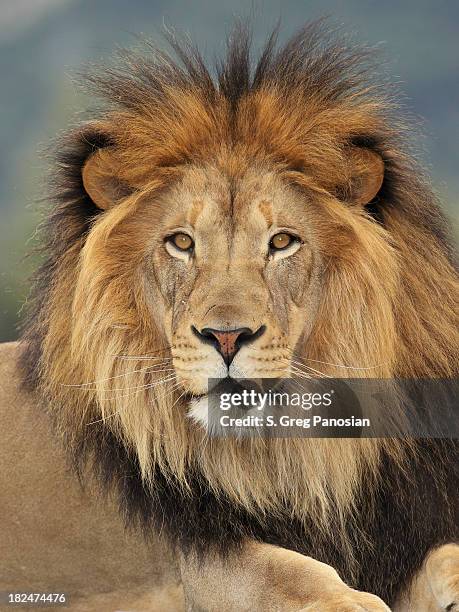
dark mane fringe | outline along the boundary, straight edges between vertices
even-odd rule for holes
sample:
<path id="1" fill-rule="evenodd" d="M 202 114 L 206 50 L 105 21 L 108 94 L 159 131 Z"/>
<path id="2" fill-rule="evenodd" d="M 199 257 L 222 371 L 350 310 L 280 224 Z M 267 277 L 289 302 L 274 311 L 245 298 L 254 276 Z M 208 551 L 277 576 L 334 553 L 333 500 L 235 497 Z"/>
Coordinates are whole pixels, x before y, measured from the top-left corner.
<path id="1" fill-rule="evenodd" d="M 417 452 L 411 456 L 402 469 L 392 457 L 385 453 L 382 458 L 381 478 L 375 490 L 372 474 L 365 474 L 356 506 L 359 510 L 348 517 L 343 538 L 339 508 L 334 510 L 328 533 L 323 533 L 312 520 L 305 524 L 294 518 L 288 507 L 275 515 L 251 514 L 235 505 L 226 495 L 212 492 L 201 475 L 190 471 L 187 476 L 189 486 L 187 490 L 158 470 L 154 477 L 155 486 L 153 490 L 142 480 L 136 457 L 122 442 L 101 424 L 96 424 L 87 439 L 82 439 L 73 459 L 83 482 L 94 477 L 106 495 L 116 493 L 120 511 L 128 529 L 141 529 L 148 540 L 154 532 L 164 534 L 170 543 L 186 555 L 192 551 L 200 555 L 216 552 L 224 557 L 238 549 L 247 537 L 293 550 L 332 566 L 346 583 L 356 589 L 376 594 L 391 607 L 396 603 L 398 595 L 406 590 L 431 549 L 446 543 L 458 541 L 459 506 L 457 493 L 458 475 L 456 458 L 458 447 L 457 440 L 441 439 L 419 441 Z M 441 520 L 435 520 L 441 507 Z M 353 552 L 349 554 L 349 544 Z"/>
<path id="2" fill-rule="evenodd" d="M 39 367 L 42 351 L 42 343 L 46 332 L 49 302 L 49 295 L 58 262 L 64 253 L 79 240 L 84 238 L 85 233 L 89 230 L 92 220 L 101 212 L 90 199 L 83 187 L 81 169 L 88 156 L 97 149 L 112 144 L 105 133 L 94 131 L 94 127 L 85 130 L 83 126 L 57 140 L 55 147 L 55 155 L 49 187 L 49 198 L 53 204 L 48 216 L 38 229 L 43 239 L 36 251 L 45 256 L 45 261 L 38 269 L 32 278 L 32 288 L 27 304 L 27 315 L 22 325 L 22 341 L 25 347 L 21 353 L 20 365 L 23 375 L 23 382 L 26 390 L 32 390 L 37 387 L 39 380 Z"/>
<path id="3" fill-rule="evenodd" d="M 146 40 L 138 50 L 120 49 L 112 66 L 92 66 L 82 77 L 84 82 L 96 96 L 105 99 L 110 107 L 131 109 L 142 114 L 149 102 L 167 98 L 167 88 L 174 87 L 186 90 L 199 90 L 210 103 L 219 92 L 236 108 L 242 97 L 268 86 L 277 88 L 286 92 L 296 89 L 301 90 L 306 101 L 311 94 L 319 94 L 324 103 L 338 103 L 356 94 L 355 104 L 373 98 L 384 101 L 389 112 L 393 107 L 395 90 L 380 73 L 380 58 L 375 48 L 355 44 L 345 36 L 330 29 L 324 20 L 306 23 L 283 47 L 278 45 L 278 27 L 274 29 L 255 62 L 252 57 L 252 32 L 249 26 L 237 24 L 227 39 L 226 58 L 217 60 L 214 71 L 208 68 L 199 50 L 195 45 L 168 32 L 163 33 L 171 52 L 166 51 Z"/>

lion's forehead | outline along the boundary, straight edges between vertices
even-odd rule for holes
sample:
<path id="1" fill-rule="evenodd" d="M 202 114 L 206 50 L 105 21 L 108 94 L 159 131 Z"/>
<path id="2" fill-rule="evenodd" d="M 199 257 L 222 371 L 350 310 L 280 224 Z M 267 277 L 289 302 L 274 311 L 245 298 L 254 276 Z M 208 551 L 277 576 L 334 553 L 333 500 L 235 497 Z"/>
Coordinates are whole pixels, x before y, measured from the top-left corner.
<path id="1" fill-rule="evenodd" d="M 297 213 L 293 192 L 282 181 L 274 170 L 254 167 L 248 167 L 242 175 L 234 176 L 229 168 L 210 166 L 202 168 L 191 168 L 185 172 L 181 180 L 175 187 L 172 195 L 165 208 L 170 217 L 174 214 L 175 222 L 181 221 L 200 230 L 214 231 L 218 229 L 233 233 L 238 230 L 242 234 L 248 230 L 263 230 L 283 221 L 291 214 Z"/>

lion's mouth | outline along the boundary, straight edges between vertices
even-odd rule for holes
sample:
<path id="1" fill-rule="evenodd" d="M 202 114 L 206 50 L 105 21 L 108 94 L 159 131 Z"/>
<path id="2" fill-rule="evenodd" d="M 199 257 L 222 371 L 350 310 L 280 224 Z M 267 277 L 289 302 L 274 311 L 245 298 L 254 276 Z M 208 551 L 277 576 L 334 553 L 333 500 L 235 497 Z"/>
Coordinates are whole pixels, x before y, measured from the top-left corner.
<path id="1" fill-rule="evenodd" d="M 208 393 L 199 393 L 201 394 L 189 392 L 184 395 L 184 396 L 186 400 L 191 401 L 197 401 L 202 399 L 206 397 L 208 397 Z"/>
<path id="2" fill-rule="evenodd" d="M 236 379 L 228 375 L 227 377 L 219 379 L 209 379 L 208 392 L 198 393 L 187 392 L 186 398 L 191 402 L 196 402 L 210 396 L 218 396 L 224 393 L 234 394 L 246 391 L 251 392 L 252 390 L 258 393 L 263 391 L 262 385 L 259 382 L 252 379 Z"/>

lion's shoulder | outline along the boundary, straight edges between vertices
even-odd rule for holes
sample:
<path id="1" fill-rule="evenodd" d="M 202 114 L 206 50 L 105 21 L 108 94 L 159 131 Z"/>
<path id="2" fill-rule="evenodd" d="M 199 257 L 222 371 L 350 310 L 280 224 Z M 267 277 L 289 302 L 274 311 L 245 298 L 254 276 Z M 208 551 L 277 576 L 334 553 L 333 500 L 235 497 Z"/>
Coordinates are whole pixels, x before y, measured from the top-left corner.
<path id="1" fill-rule="evenodd" d="M 47 411 L 35 394 L 24 390 L 18 361 L 21 351 L 20 343 L 0 344 L 0 479 L 2 524 L 0 528 L 0 540 L 5 543 L 5 553 L 0 560 L 0 590 L 16 589 L 26 583 L 31 590 L 50 590 L 57 585 L 66 585 L 73 609 L 89 611 L 119 607 L 147 607 L 146 601 L 158 600 L 157 610 L 182 609 L 182 594 L 171 555 L 163 543 L 154 540 L 150 549 L 138 535 L 125 533 L 117 510 L 109 499 L 102 502 L 92 491 L 82 489 L 77 479 L 69 469 L 64 450 L 53 430 Z M 105 576 L 116 576 L 116 585 Z"/>
<path id="2" fill-rule="evenodd" d="M 10 453 L 14 455 L 24 452 L 26 445 L 30 444 L 30 437 L 35 440 L 38 436 L 42 439 L 43 451 L 51 452 L 52 456 L 56 454 L 55 444 L 52 440 L 48 419 L 43 411 L 39 409 L 37 397 L 32 393 L 25 390 L 19 366 L 19 359 L 21 351 L 21 346 L 19 342 L 0 343 L 0 428 L 3 448 L 8 445 Z M 45 449 L 45 440 L 49 440 L 50 447 Z"/>
<path id="3" fill-rule="evenodd" d="M 20 382 L 21 380 L 18 368 L 18 360 L 20 353 L 20 342 L 8 342 L 6 343 L 0 343 L 0 397 L 8 396 L 12 393 L 15 394 L 21 394 L 20 387 Z"/>
<path id="4" fill-rule="evenodd" d="M 57 439 L 53 436 L 50 420 L 35 394 L 26 390 L 23 385 L 19 364 L 21 349 L 20 343 L 13 342 L 0 345 L 0 471 L 5 477 L 3 485 L 11 495 L 12 500 L 15 496 L 14 489 L 18 486 L 26 488 L 33 487 L 40 495 L 44 492 L 45 487 L 56 492 L 61 489 L 64 481 L 67 487 L 72 485 L 64 480 L 67 469 L 65 457 Z M 41 482 L 41 476 L 47 475 L 46 482 Z"/>
<path id="5" fill-rule="evenodd" d="M 0 343 L 0 429 L 4 443 L 6 438 L 26 433 L 25 431 L 19 431 L 23 425 L 27 430 L 31 427 L 36 428 L 43 419 L 43 415 L 36 411 L 36 418 L 30 419 L 33 412 L 31 407 L 37 404 L 34 395 L 24 390 L 18 363 L 20 354 L 20 343 L 16 342 Z"/>

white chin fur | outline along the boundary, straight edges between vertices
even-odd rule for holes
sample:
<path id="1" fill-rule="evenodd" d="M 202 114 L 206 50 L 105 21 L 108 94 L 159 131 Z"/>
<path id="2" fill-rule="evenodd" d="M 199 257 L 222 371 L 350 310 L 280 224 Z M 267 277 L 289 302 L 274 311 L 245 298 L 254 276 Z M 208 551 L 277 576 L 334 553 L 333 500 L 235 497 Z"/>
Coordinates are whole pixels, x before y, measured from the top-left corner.
<path id="1" fill-rule="evenodd" d="M 188 416 L 190 418 L 196 423 L 207 429 L 208 425 L 208 396 L 204 396 L 194 399 L 192 399 L 189 405 Z"/>

